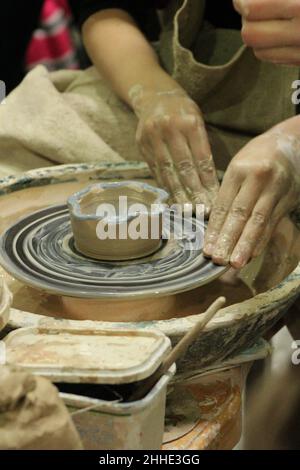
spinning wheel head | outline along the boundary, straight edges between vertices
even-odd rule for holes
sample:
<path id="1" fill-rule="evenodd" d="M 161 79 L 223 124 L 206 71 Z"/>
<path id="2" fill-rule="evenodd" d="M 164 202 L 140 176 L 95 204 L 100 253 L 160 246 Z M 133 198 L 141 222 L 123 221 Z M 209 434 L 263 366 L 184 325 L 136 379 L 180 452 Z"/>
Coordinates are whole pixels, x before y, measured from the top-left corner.
<path id="1" fill-rule="evenodd" d="M 190 290 L 205 284 L 220 276 L 228 268 L 215 265 L 203 256 L 201 248 L 195 250 L 191 237 L 175 237 L 182 225 L 175 218 L 171 218 L 170 231 L 162 242 L 159 250 L 153 255 L 129 261 L 101 261 L 86 257 L 78 252 L 75 246 L 68 208 L 65 204 L 41 210 L 23 218 L 8 229 L 0 238 L 0 251 L 1 263 L 6 271 L 25 284 L 51 293 L 65 296 L 95 299 L 134 299 L 170 295 Z M 195 231 L 205 229 L 196 225 L 200 223 L 194 219 L 189 222 L 194 225 Z"/>

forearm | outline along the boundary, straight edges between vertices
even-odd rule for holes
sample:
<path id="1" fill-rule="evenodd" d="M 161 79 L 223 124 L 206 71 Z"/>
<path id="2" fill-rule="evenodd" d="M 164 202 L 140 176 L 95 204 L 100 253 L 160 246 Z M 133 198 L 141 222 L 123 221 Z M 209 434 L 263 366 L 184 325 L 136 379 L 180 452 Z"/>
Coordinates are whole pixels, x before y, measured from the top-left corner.
<path id="1" fill-rule="evenodd" d="M 83 25 L 83 39 L 87 50 L 93 63 L 99 71 L 109 82 L 114 90 L 122 100 L 131 106 L 133 106 L 131 92 L 137 85 L 141 88 L 145 94 L 150 93 L 167 91 L 176 89 L 182 90 L 180 86 L 164 71 L 160 65 L 155 52 L 131 17 L 125 11 L 114 9 L 99 12 L 91 16 Z"/>

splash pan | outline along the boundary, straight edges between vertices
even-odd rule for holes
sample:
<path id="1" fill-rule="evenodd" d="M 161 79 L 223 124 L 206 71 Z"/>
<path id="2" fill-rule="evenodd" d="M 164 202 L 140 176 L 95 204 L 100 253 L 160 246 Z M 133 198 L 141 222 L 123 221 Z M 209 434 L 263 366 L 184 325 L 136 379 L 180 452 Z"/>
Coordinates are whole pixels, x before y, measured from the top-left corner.
<path id="1" fill-rule="evenodd" d="M 250 347 L 274 324 L 281 318 L 300 293 L 300 267 L 297 246 L 286 256 L 287 251 L 300 237 L 297 227 L 290 222 L 288 231 L 284 225 L 278 245 L 274 244 L 274 258 L 270 251 L 241 271 L 240 277 L 252 289 L 240 292 L 240 287 L 235 284 L 224 284 L 224 277 L 198 288 L 174 295 L 158 296 L 151 296 L 141 299 L 132 297 L 108 302 L 106 298 L 93 300 L 51 295 L 47 295 L 42 289 L 36 289 L 16 280 L 4 273 L 8 286 L 14 295 L 13 307 L 10 312 L 9 328 L 32 327 L 42 327 L 100 328 L 157 329 L 168 335 L 174 345 L 190 330 L 208 305 L 219 295 L 225 295 L 230 302 L 200 335 L 193 346 L 177 365 L 179 373 L 194 373 L 235 356 L 245 349 Z M 100 182 L 132 180 L 155 184 L 146 165 L 142 163 L 127 162 L 122 164 L 64 165 L 50 168 L 33 170 L 25 174 L 0 180 L 0 233 L 4 233 L 13 224 L 17 224 L 20 218 L 37 211 L 46 210 L 49 206 L 66 204 L 68 198 L 73 194 L 92 184 Z M 73 301 L 77 309 L 81 309 L 81 315 L 73 315 L 65 310 L 65 299 Z M 173 250 L 171 242 L 149 259 L 156 260 L 157 264 L 162 264 L 163 252 Z M 18 264 L 13 270 L 21 273 L 22 279 L 28 278 L 28 272 L 25 277 L 23 271 Z M 131 285 L 128 289 L 142 291 L 145 286 L 140 284 L 138 289 Z M 161 283 L 156 280 L 154 292 L 160 291 Z M 90 303 L 95 305 L 95 314 L 90 315 Z M 12 271 L 12 262 L 8 256 L 7 269 Z M 123 269 L 129 270 L 130 263 L 120 263 Z M 153 271 L 150 266 L 146 273 L 151 278 Z M 106 277 L 106 284 L 114 279 L 113 275 Z M 172 270 L 170 262 L 165 274 L 170 274 Z M 182 272 L 181 282 L 185 282 L 186 271 Z M 140 260 L 138 264 L 143 264 L 146 260 Z M 40 279 L 33 276 L 35 283 Z M 137 269 L 135 263 L 130 269 Z M 123 278 L 118 282 L 123 285 Z M 179 265 L 178 270 L 184 269 Z M 101 282 L 105 282 L 102 275 Z"/>

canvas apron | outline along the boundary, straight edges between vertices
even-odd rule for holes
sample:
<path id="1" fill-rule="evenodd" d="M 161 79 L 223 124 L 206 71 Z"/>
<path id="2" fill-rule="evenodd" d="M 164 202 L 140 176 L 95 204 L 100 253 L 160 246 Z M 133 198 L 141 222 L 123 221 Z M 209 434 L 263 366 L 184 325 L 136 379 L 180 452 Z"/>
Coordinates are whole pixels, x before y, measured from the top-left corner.
<path id="1" fill-rule="evenodd" d="M 299 78 L 299 68 L 273 65 L 259 61 L 254 55 L 253 51 L 242 44 L 240 31 L 227 29 L 216 29 L 204 21 L 205 0 L 171 0 L 169 7 L 161 14 L 162 30 L 159 51 L 162 65 L 199 105 L 205 117 L 215 160 L 219 169 L 225 169 L 229 161 L 248 140 L 264 132 L 276 124 L 294 115 L 296 111 L 291 99 L 293 91 L 292 83 Z"/>

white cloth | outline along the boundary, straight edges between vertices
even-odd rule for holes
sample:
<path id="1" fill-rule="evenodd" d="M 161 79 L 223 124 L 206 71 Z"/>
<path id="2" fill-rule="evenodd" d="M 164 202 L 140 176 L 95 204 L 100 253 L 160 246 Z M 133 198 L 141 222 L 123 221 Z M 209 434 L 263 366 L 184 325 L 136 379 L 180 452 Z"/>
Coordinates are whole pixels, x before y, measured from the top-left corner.
<path id="1" fill-rule="evenodd" d="M 54 164 L 67 163 L 121 162 L 127 160 L 141 160 L 135 141 L 136 118 L 129 108 L 119 100 L 113 92 L 92 67 L 84 71 L 62 71 L 50 73 L 42 66 L 37 66 L 7 98 L 5 104 L 0 105 L 0 177 Z"/>

